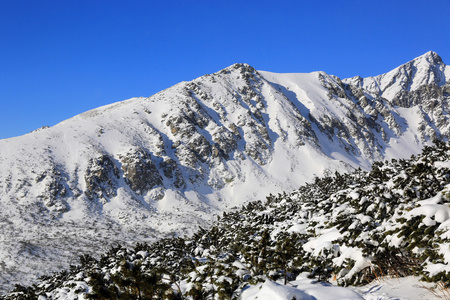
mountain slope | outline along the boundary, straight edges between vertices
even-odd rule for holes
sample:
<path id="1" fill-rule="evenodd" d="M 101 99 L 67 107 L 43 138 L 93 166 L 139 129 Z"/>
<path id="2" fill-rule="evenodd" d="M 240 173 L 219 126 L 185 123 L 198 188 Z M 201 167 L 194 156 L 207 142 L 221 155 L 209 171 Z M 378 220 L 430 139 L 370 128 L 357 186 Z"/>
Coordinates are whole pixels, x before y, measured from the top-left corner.
<path id="1" fill-rule="evenodd" d="M 358 76 L 344 80 L 345 82 L 364 89 L 374 95 L 381 96 L 402 107 L 413 105 L 418 103 L 401 103 L 397 97 L 406 92 L 411 92 L 419 90 L 426 86 L 434 86 L 441 87 L 445 85 L 450 78 L 450 68 L 443 63 L 442 58 L 436 53 L 431 51 L 385 74 L 367 78 L 362 78 Z M 447 85 L 447 93 L 448 91 L 448 83 Z"/>
<path id="2" fill-rule="evenodd" d="M 360 167 L 368 169 L 373 161 L 407 156 L 417 152 L 434 138 L 448 139 L 450 132 L 448 118 L 448 68 L 433 52 L 407 63 L 421 72 L 392 71 L 373 80 L 383 89 L 374 90 L 367 80 L 349 79 L 343 80 L 323 72 L 304 74 L 278 74 L 256 70 L 245 64 L 236 64 L 217 73 L 203 76 L 190 82 L 183 82 L 148 98 L 135 98 L 96 109 L 74 117 L 50 128 L 43 128 L 24 136 L 0 141 L 0 203 L 4 208 L 1 213 L 0 279 L 2 290 L 17 282 L 27 282 L 35 276 L 68 264 L 76 254 L 120 242 L 147 241 L 173 234 L 186 234 L 196 229 L 197 225 L 206 225 L 222 211 L 268 194 L 292 190 L 315 176 Z M 397 83 L 407 79 L 414 84 L 401 85 L 394 99 L 383 77 Z M 399 107 L 401 97 L 415 97 L 408 107 Z"/>
<path id="3" fill-rule="evenodd" d="M 201 228 L 192 236 L 165 239 L 149 244 L 139 243 L 133 248 L 120 246 L 112 248 L 98 259 L 87 256 L 80 257 L 81 264 L 43 279 L 37 285 L 18 288 L 5 299 L 24 299 L 27 295 L 33 299 L 39 296 L 55 299 L 135 299 L 139 298 L 180 299 L 282 299 L 292 300 L 294 295 L 304 299 L 374 299 L 393 299 L 389 295 L 376 291 L 382 287 L 366 289 L 358 288 L 360 295 L 341 287 L 332 286 L 323 281 L 337 283 L 347 287 L 395 277 L 394 287 L 398 290 L 400 283 L 399 277 L 412 276 L 407 280 L 416 284 L 415 294 L 407 288 L 409 296 L 401 295 L 401 299 L 438 299 L 439 294 L 448 294 L 450 266 L 449 246 L 450 236 L 450 143 L 439 142 L 433 147 L 427 146 L 421 154 L 408 160 L 403 159 L 375 163 L 370 172 L 361 171 L 318 178 L 312 183 L 304 185 L 294 192 L 268 196 L 265 201 L 253 201 L 242 207 L 226 212 L 206 230 Z M 419 275 L 430 284 L 417 283 Z M 435 298 L 431 292 L 437 283 L 442 289 L 434 289 Z"/>

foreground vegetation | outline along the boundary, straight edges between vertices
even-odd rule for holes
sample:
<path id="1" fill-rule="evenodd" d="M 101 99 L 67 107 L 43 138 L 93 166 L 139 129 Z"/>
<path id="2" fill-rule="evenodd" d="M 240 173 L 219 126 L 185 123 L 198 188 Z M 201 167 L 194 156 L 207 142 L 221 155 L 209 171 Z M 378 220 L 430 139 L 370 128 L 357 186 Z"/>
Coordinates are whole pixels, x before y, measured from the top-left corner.
<path id="1" fill-rule="evenodd" d="M 225 213 L 208 229 L 200 228 L 192 237 L 164 239 L 152 244 L 139 243 L 132 249 L 121 246 L 113 247 L 97 259 L 86 255 L 80 256 L 80 264 L 52 276 L 43 277 L 38 284 L 29 287 L 17 286 L 5 299 L 46 299 L 236 299 L 244 287 L 268 279 L 286 282 L 295 279 L 298 274 L 308 272 L 309 276 L 324 281 L 333 281 L 341 285 L 355 285 L 367 283 L 380 276 L 392 275 L 396 276 L 417 275 L 428 281 L 437 282 L 446 289 L 450 283 L 450 148 L 448 143 L 437 142 L 435 146 L 425 148 L 422 154 L 410 159 L 375 163 L 370 172 L 357 171 L 351 174 L 336 174 L 320 178 L 294 192 L 268 196 L 264 201 L 255 201 Z"/>

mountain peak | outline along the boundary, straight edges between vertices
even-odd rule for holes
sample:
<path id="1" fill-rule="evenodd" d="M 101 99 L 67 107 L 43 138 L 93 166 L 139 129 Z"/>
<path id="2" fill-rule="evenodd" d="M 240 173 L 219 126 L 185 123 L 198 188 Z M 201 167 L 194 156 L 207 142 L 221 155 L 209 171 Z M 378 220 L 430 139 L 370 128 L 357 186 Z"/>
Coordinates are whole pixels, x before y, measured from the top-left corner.
<path id="1" fill-rule="evenodd" d="M 443 63 L 442 59 L 436 52 L 432 51 L 429 51 L 424 54 L 414 59 L 413 61 L 423 61 L 427 62 L 432 65 L 441 64 Z"/>
<path id="2" fill-rule="evenodd" d="M 435 51 L 428 51 L 428 52 L 384 74 L 372 77 L 365 78 L 355 77 L 343 80 L 345 82 L 360 87 L 371 93 L 372 95 L 385 98 L 395 105 L 401 106 L 418 104 L 415 102 L 407 101 L 401 104 L 397 101 L 399 97 L 404 98 L 411 98 L 408 93 L 414 93 L 423 89 L 427 89 L 426 87 L 434 86 L 438 88 L 442 87 L 450 78 L 450 68 L 443 62 L 441 57 Z"/>
<path id="3" fill-rule="evenodd" d="M 256 70 L 253 67 L 246 63 L 236 63 L 232 65 L 228 67 L 227 67 L 217 73 L 228 73 L 237 70 L 241 73 L 249 72 L 252 73 Z"/>

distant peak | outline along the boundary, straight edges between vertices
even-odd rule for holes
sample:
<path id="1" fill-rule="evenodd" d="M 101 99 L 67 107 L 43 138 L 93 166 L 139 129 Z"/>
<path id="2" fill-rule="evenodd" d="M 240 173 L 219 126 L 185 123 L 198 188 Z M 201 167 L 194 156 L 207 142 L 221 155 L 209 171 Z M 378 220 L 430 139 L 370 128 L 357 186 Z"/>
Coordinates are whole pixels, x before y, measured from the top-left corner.
<path id="1" fill-rule="evenodd" d="M 247 73 L 245 72 L 251 73 L 255 72 L 255 69 L 251 66 L 245 63 L 236 63 L 218 72 L 219 73 L 229 73 L 234 71 L 239 70 L 240 73 Z"/>
<path id="2" fill-rule="evenodd" d="M 433 65 L 443 63 L 442 59 L 436 52 L 432 51 L 429 51 L 424 54 L 420 56 L 413 60 L 414 61 L 422 61 L 424 60 Z"/>
<path id="3" fill-rule="evenodd" d="M 229 67 L 231 68 L 238 69 L 242 69 L 247 70 L 251 72 L 253 72 L 255 69 L 253 67 L 246 63 L 236 63 L 233 65 Z"/>

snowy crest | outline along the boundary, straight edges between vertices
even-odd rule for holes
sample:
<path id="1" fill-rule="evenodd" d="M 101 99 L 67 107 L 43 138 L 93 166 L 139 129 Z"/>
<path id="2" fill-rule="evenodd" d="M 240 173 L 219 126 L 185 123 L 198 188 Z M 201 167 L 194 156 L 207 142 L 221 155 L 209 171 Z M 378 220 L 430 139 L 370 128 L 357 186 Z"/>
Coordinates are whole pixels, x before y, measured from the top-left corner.
<path id="1" fill-rule="evenodd" d="M 439 55 L 433 51 L 429 51 L 423 55 L 385 74 L 379 75 L 374 77 L 362 78 L 358 76 L 344 80 L 344 82 L 360 87 L 374 95 L 383 97 L 391 101 L 395 101 L 396 96 L 403 92 L 413 92 L 425 86 L 434 86 L 441 87 L 445 85 L 450 78 L 450 68 L 446 66 Z"/>

